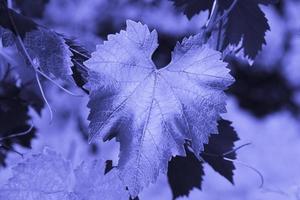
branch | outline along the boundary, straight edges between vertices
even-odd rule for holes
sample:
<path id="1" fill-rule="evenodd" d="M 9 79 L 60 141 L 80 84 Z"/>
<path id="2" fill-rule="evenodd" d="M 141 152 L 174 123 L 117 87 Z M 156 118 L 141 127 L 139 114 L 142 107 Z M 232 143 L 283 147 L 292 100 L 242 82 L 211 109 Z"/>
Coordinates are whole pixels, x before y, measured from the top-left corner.
<path id="1" fill-rule="evenodd" d="M 228 17 L 228 16 L 235 6 L 237 4 L 238 0 L 234 0 L 230 7 L 226 10 L 225 11 L 222 16 L 220 16 L 217 20 L 216 18 L 215 24 L 216 24 L 223 20 L 227 17 Z"/>
<path id="2" fill-rule="evenodd" d="M 204 39 L 205 43 L 207 41 L 215 26 L 224 20 L 230 13 L 236 5 L 238 2 L 238 0 L 234 0 L 233 2 L 228 9 L 224 11 L 223 15 L 218 17 L 220 11 L 219 7 L 220 9 L 219 1 L 217 0 L 215 0 L 213 5 L 212 12 L 205 29 L 204 35 Z"/>

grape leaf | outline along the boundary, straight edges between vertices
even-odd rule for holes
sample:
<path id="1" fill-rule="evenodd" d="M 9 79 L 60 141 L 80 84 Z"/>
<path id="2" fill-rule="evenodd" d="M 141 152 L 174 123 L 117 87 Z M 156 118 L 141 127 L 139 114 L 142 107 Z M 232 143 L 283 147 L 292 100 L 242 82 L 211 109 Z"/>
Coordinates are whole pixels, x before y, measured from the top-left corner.
<path id="1" fill-rule="evenodd" d="M 217 122 L 220 113 L 226 112 L 224 91 L 233 81 L 225 64 L 220 59 L 220 53 L 210 49 L 206 46 L 201 44 L 197 36 L 184 39 L 182 43 L 177 44 L 173 53 L 171 63 L 165 67 L 158 70 L 151 60 L 151 56 L 157 47 L 157 31 L 150 32 L 147 26 L 128 20 L 126 31 L 122 31 L 118 34 L 108 36 L 108 40 L 103 45 L 99 45 L 86 64 L 90 71 L 88 84 L 86 86 L 90 92 L 90 100 L 88 106 L 90 110 L 90 141 L 100 135 L 105 141 L 114 137 L 120 142 L 120 156 L 118 167 L 121 179 L 128 188 L 130 193 L 133 197 L 137 196 L 143 187 L 156 180 L 159 172 L 166 172 L 168 162 L 173 155 L 184 155 L 184 145 L 186 139 L 192 141 L 192 147 L 197 156 L 203 149 L 203 144 L 208 142 L 209 134 L 217 132 Z"/>
<path id="2" fill-rule="evenodd" d="M 193 153 L 186 148 L 187 153 L 186 157 L 178 156 L 174 157 L 169 163 L 167 177 L 168 175 L 168 181 L 172 191 L 173 196 L 173 200 L 180 196 L 188 196 L 189 192 L 194 188 L 197 188 L 201 190 L 201 184 L 203 179 L 202 178 L 204 174 L 203 166 L 203 162 L 198 159 Z"/>
<path id="3" fill-rule="evenodd" d="M 13 175 L 6 184 L 0 187 L 0 199 L 13 200 L 64 200 L 92 200 L 103 199 L 112 200 L 117 199 L 124 200 L 128 200 L 129 196 L 128 193 L 123 186 L 114 169 L 104 176 L 104 165 L 100 164 L 100 162 L 84 163 L 75 170 L 73 170 L 70 162 L 65 160 L 59 155 L 50 149 L 46 148 L 42 154 L 35 155 L 14 167 L 13 170 Z"/>
<path id="4" fill-rule="evenodd" d="M 75 61 L 74 57 L 78 57 L 78 52 L 74 55 L 73 55 L 69 45 L 71 45 L 75 44 L 71 40 L 67 40 L 61 35 L 51 30 L 49 30 L 44 27 L 40 26 L 34 22 L 30 19 L 23 16 L 8 8 L 4 6 L 0 7 L 1 12 L 0 19 L 0 26 L 10 31 L 16 35 L 20 35 L 24 44 L 25 48 L 33 62 L 35 68 L 39 68 L 44 73 L 52 78 L 58 78 L 67 81 L 72 81 L 71 75 L 73 74 L 71 67 L 74 65 L 75 67 L 79 65 Z M 29 61 L 27 56 L 23 55 L 25 60 Z M 20 45 L 17 45 L 21 53 L 22 51 Z M 16 24 L 16 29 L 12 24 Z M 27 63 L 30 65 L 32 63 Z"/>
<path id="5" fill-rule="evenodd" d="M 38 86 L 35 79 L 35 72 L 33 68 L 25 67 L 26 65 L 23 58 L 19 53 L 15 45 L 12 46 L 10 45 L 6 47 L 3 44 L 2 47 L 0 41 L 0 59 L 3 63 L 1 67 L 1 71 L 2 69 L 6 75 L 6 77 L 1 77 L 0 79 L 3 83 L 6 82 L 16 86 L 17 81 L 19 86 L 17 87 L 19 92 L 16 94 L 22 103 L 32 107 L 36 110 L 36 112 L 40 114 L 42 109 L 44 105 L 44 102 Z M 14 77 L 15 81 L 11 82 L 11 77 Z M 10 67 L 4 67 L 8 65 Z M 3 37 L 2 40 L 3 42 Z"/>
<path id="6" fill-rule="evenodd" d="M 213 0 L 169 0 L 173 2 L 175 7 L 182 11 L 188 18 L 189 19 L 191 19 L 194 15 L 199 14 L 201 11 L 210 10 L 213 4 Z"/>
<path id="7" fill-rule="evenodd" d="M 234 183 L 233 178 L 233 170 L 235 170 L 235 167 L 233 163 L 225 160 L 223 158 L 223 154 L 232 151 L 234 146 L 234 142 L 238 141 L 239 139 L 237 134 L 233 127 L 231 126 L 231 122 L 227 120 L 221 119 L 223 120 L 218 121 L 218 130 L 219 134 L 217 134 L 211 135 L 210 140 L 209 138 L 209 143 L 205 145 L 204 149 L 205 149 L 204 153 L 201 154 L 201 156 L 204 160 L 207 163 L 217 172 L 226 179 L 233 184 Z M 233 152 L 227 155 L 226 156 L 226 157 L 232 159 L 236 159 L 236 154 L 237 153 Z"/>
<path id="8" fill-rule="evenodd" d="M 278 0 L 238 0 L 234 7 L 230 11 L 228 15 L 223 21 L 224 36 L 223 34 L 220 39 L 222 43 L 222 50 L 224 50 L 230 45 L 238 46 L 242 45 L 244 51 L 243 55 L 253 60 L 266 42 L 265 39 L 265 35 L 266 31 L 270 30 L 266 17 L 262 10 L 260 9 L 259 4 L 265 4 L 263 5 L 273 4 L 278 2 Z M 186 0 L 188 1 L 180 0 L 173 0 L 175 6 L 179 8 L 186 14 L 189 19 L 201 11 L 206 10 L 212 11 L 213 0 Z M 218 9 L 218 17 L 220 17 L 227 10 L 228 10 L 234 1 L 235 0 L 230 0 L 226 1 L 218 1 L 219 6 Z"/>
<path id="9" fill-rule="evenodd" d="M 24 45 L 35 65 L 40 68 L 43 72 L 52 77 L 60 78 L 63 80 L 70 80 L 72 73 L 71 67 L 72 65 L 71 58 L 72 54 L 65 42 L 65 40 L 56 33 L 50 30 L 40 27 L 38 29 L 27 33 L 24 39 Z"/>
<path id="10" fill-rule="evenodd" d="M 229 14 L 225 27 L 225 36 L 223 46 L 225 49 L 229 44 L 237 46 L 241 41 L 244 50 L 244 54 L 253 60 L 262 48 L 263 44 L 266 43 L 265 39 L 265 35 L 266 31 L 270 29 L 268 22 L 263 11 L 259 7 L 260 3 L 266 4 L 271 3 L 274 1 L 262 0 L 238 0 L 236 4 Z M 221 9 L 228 9 L 234 0 L 229 1 L 220 1 Z"/>
<path id="11" fill-rule="evenodd" d="M 72 184 L 72 169 L 70 163 L 64 160 L 58 155 L 54 152 L 47 149 L 42 154 L 36 155 L 19 164 L 13 168 L 13 176 L 9 179 L 8 183 L 0 188 L 0 199 L 13 200 L 53 200 L 55 199 L 68 200 L 69 194 Z"/>
<path id="12" fill-rule="evenodd" d="M 223 159 L 223 154 L 227 152 L 232 151 L 234 146 L 234 142 L 238 140 L 237 134 L 231 125 L 231 122 L 227 120 L 222 119 L 218 121 L 218 130 L 219 134 L 213 134 L 209 139 L 209 143 L 204 145 L 204 151 L 201 155 L 204 161 L 210 165 L 213 169 L 232 183 L 233 183 L 233 170 L 235 169 L 234 164 Z M 188 196 L 189 192 L 194 188 L 201 189 L 202 178 L 204 174 L 203 167 L 203 161 L 197 159 L 187 147 L 186 149 L 187 153 L 186 157 L 177 156 L 172 159 L 169 164 L 168 175 L 168 179 L 173 195 L 174 199 L 180 196 Z M 225 156 L 232 159 L 236 159 L 236 154 L 237 153 L 233 152 Z"/>

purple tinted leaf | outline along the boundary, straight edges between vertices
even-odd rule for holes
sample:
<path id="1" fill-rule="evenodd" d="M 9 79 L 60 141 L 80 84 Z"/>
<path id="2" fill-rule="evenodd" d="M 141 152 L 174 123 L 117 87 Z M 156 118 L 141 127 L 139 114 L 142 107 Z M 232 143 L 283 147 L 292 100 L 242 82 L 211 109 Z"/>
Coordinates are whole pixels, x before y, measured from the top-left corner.
<path id="1" fill-rule="evenodd" d="M 168 174 L 168 181 L 172 191 L 173 196 L 173 200 L 174 199 L 181 196 L 188 196 L 189 192 L 194 188 L 202 189 L 201 188 L 202 178 L 204 174 L 202 162 L 191 152 L 186 148 L 186 157 L 178 156 L 174 157 L 169 163 L 168 170 L 167 176 Z"/>
<path id="2" fill-rule="evenodd" d="M 121 178 L 133 197 L 137 196 L 140 191 L 151 182 L 155 181 L 159 172 L 166 172 L 168 162 L 173 155 L 184 155 L 184 142 L 191 139 L 194 152 L 198 155 L 203 149 L 203 144 L 208 142 L 208 138 L 211 133 L 217 132 L 217 122 L 220 113 L 225 112 L 225 95 L 223 91 L 233 82 L 225 63 L 222 62 L 220 53 L 202 45 L 197 36 L 184 39 L 182 43 L 177 44 L 172 55 L 172 62 L 167 66 L 158 70 L 150 59 L 157 46 L 157 31 L 150 32 L 147 26 L 131 21 L 127 21 L 127 29 L 115 35 L 109 35 L 107 41 L 97 47 L 97 51 L 92 54 L 92 58 L 85 63 L 89 68 L 90 74 L 87 86 L 90 92 L 90 100 L 88 106 L 91 110 L 89 117 L 90 123 L 91 139 L 101 136 L 105 141 L 115 136 L 120 143 L 120 157 L 118 168 Z M 195 115 L 200 116 L 195 119 Z"/>
<path id="3" fill-rule="evenodd" d="M 234 164 L 231 162 L 227 161 L 223 159 L 223 155 L 224 153 L 232 151 L 234 148 L 234 142 L 238 141 L 239 139 L 236 132 L 232 126 L 230 121 L 221 119 L 218 123 L 218 130 L 219 134 L 212 134 L 209 140 L 209 143 L 205 145 L 205 149 L 204 153 L 201 154 L 201 156 L 204 160 L 206 162 L 217 172 L 224 177 L 233 184 L 234 183 L 233 178 L 233 171 L 235 168 Z M 236 154 L 237 153 L 233 152 L 225 156 L 231 159 L 236 159 Z"/>
<path id="4" fill-rule="evenodd" d="M 195 15 L 200 13 L 202 11 L 209 10 L 211 9 L 213 4 L 213 0 L 169 0 L 171 1 L 175 4 L 173 5 L 180 10 L 190 19 Z"/>

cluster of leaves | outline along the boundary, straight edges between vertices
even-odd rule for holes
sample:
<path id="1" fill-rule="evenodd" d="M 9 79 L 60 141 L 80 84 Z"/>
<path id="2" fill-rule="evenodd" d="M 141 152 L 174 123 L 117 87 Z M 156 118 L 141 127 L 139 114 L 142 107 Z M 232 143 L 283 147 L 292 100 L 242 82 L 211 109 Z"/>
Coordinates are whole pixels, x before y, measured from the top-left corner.
<path id="1" fill-rule="evenodd" d="M 180 9 L 190 18 L 202 11 L 209 10 L 212 14 L 216 14 L 213 17 L 217 19 L 217 29 L 215 30 L 219 36 L 219 39 L 217 43 L 216 48 L 223 51 L 232 45 L 235 47 L 234 50 L 235 54 L 243 48 L 243 55 L 252 60 L 254 59 L 265 43 L 265 32 L 270 29 L 265 15 L 258 5 L 260 4 L 267 5 L 276 3 L 278 0 L 243 0 L 217 1 L 209 0 L 205 1 L 189 0 L 170 0 L 174 2 L 175 6 Z"/>
<path id="2" fill-rule="evenodd" d="M 106 161 L 106 167 L 102 161 L 89 162 L 83 163 L 74 170 L 69 161 L 64 159 L 52 150 L 45 148 L 44 152 L 38 155 L 35 155 L 25 160 L 13 168 L 13 175 L 9 180 L 6 185 L 0 187 L 0 197 L 10 200 L 35 199 L 64 199 L 68 200 L 72 199 L 76 200 L 87 199 L 95 200 L 100 198 L 111 199 L 129 199 L 129 195 L 125 187 L 120 180 L 118 176 L 117 169 L 112 165 L 112 161 Z M 205 161 L 217 172 L 233 183 L 233 170 L 235 169 L 234 164 L 223 159 L 226 157 L 235 160 L 234 141 L 238 140 L 237 134 L 230 125 L 231 123 L 226 120 L 220 120 L 218 124 L 218 129 L 220 133 L 212 136 L 208 144 L 205 145 L 204 151 L 201 155 Z M 173 194 L 174 199 L 183 195 L 188 195 L 189 191 L 195 188 L 201 189 L 202 176 L 204 175 L 203 166 L 203 161 L 199 160 L 186 146 L 187 157 L 176 156 L 170 161 L 168 169 L 168 178 Z"/>
<path id="3" fill-rule="evenodd" d="M 219 134 L 212 135 L 209 141 L 209 143 L 204 146 L 204 150 L 201 154 L 203 161 L 198 159 L 187 147 L 186 150 L 187 154 L 185 158 L 180 156 L 175 157 L 170 161 L 168 169 L 168 177 L 169 183 L 172 189 L 173 197 L 174 199 L 180 196 L 188 195 L 190 190 L 194 188 L 201 189 L 202 178 L 204 174 L 203 167 L 203 162 L 207 163 L 217 172 L 224 177 L 230 182 L 234 185 L 233 175 L 233 171 L 235 168 L 234 164 L 224 159 L 224 157 L 229 158 L 233 160 L 237 157 L 233 147 L 235 141 L 239 140 L 237 134 L 231 126 L 231 122 L 224 120 L 220 120 L 218 123 L 218 128 Z"/>
<path id="4" fill-rule="evenodd" d="M 40 114 L 44 104 L 45 95 L 42 86 L 47 78 L 51 81 L 55 77 L 72 83 L 72 76 L 80 88 L 86 81 L 87 72 L 82 63 L 89 58 L 89 53 L 76 44 L 74 41 L 36 24 L 32 20 L 21 15 L 12 10 L 7 8 L 5 2 L 1 2 L 0 13 L 1 59 L 1 124 L 6 124 L 1 127 L 0 135 L 3 140 L 1 155 L 1 164 L 4 165 L 7 152 L 13 149 L 12 145 L 16 143 L 26 147 L 30 147 L 30 140 L 33 138 L 35 129 L 33 129 L 27 134 L 21 137 L 16 137 L 12 138 L 11 136 L 30 128 L 32 123 L 29 121 L 31 118 L 28 113 L 30 107 Z"/>
<path id="5" fill-rule="evenodd" d="M 10 200 L 33 200 L 38 199 L 49 200 L 53 199 L 68 200 L 94 200 L 101 198 L 110 200 L 121 199 L 128 200 L 129 196 L 125 188 L 120 181 L 117 175 L 116 170 L 112 170 L 104 176 L 105 170 L 105 166 L 100 161 L 96 161 L 88 163 L 83 163 L 77 168 L 73 170 L 71 163 L 63 158 L 54 151 L 47 148 L 45 148 L 43 153 L 31 157 L 13 168 L 13 176 L 5 185 L 0 188 L 0 198 Z"/>
<path id="6" fill-rule="evenodd" d="M 89 94 L 90 142 L 100 137 L 105 141 L 115 138 L 121 144 L 118 165 L 106 177 L 102 171 L 94 184 L 88 179 L 98 172 L 94 166 L 82 167 L 74 172 L 66 161 L 49 151 L 26 161 L 15 168 L 15 175 L 1 190 L 1 194 L 12 199 L 24 199 L 29 194 L 34 199 L 97 199 L 96 193 L 106 189 L 105 194 L 135 198 L 148 185 L 155 182 L 160 172 L 167 173 L 174 197 L 187 194 L 193 187 L 200 188 L 203 174 L 202 162 L 207 162 L 216 171 L 233 183 L 233 175 L 234 165 L 223 158 L 234 159 L 233 144 L 238 138 L 229 122 L 221 119 L 220 114 L 226 112 L 226 98 L 225 91 L 234 81 L 230 74 L 225 61 L 228 55 L 242 56 L 253 61 L 265 42 L 265 33 L 269 28 L 266 17 L 258 5 L 274 3 L 276 1 L 268 0 L 194 1 L 174 0 L 174 4 L 181 9 L 190 18 L 201 11 L 208 10 L 210 14 L 207 25 L 197 35 L 186 38 L 175 46 L 170 63 L 159 70 L 151 59 L 158 46 L 158 35 L 155 30 L 151 31 L 146 25 L 128 20 L 126 24 L 126 29 L 114 35 L 108 35 L 108 39 L 90 55 L 86 50 L 64 36 L 42 26 L 8 8 L 4 0 L 0 0 L 0 26 L 4 29 L 1 35 L 6 47 L 14 47 L 24 61 L 18 64 L 16 73 L 23 84 L 29 81 L 31 86 L 29 90 L 38 96 L 39 102 L 44 102 L 50 107 L 45 97 L 41 81 L 48 80 L 62 88 L 56 81 L 61 80 L 69 84 L 75 84 Z M 33 174 L 40 174 L 30 183 L 23 183 Z M 35 107 L 29 103 L 25 104 L 24 113 L 28 116 L 28 106 Z M 13 82 L 13 88 L 24 91 L 17 84 Z M 29 117 L 23 117 L 23 124 L 27 125 Z M 70 183 L 75 175 L 75 187 Z M 187 172 L 183 176 L 179 171 Z M 115 191 L 113 187 L 122 188 Z M 13 190 L 18 193 L 9 193 Z M 26 193 L 29 189 L 32 193 Z"/>

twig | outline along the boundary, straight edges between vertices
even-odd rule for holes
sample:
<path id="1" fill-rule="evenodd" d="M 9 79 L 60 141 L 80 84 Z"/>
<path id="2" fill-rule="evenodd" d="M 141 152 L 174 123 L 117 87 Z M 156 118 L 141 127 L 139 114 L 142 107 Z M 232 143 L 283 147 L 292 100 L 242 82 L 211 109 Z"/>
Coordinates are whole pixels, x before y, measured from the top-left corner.
<path id="1" fill-rule="evenodd" d="M 68 94 L 72 96 L 81 97 L 83 97 L 83 95 L 77 94 L 74 93 L 65 88 L 57 83 L 52 79 L 44 73 L 38 69 L 36 69 L 36 72 L 51 82 L 59 88 Z"/>
<path id="2" fill-rule="evenodd" d="M 222 21 L 228 16 L 235 6 L 237 4 L 238 0 L 234 0 L 233 2 L 227 10 L 225 10 L 222 16 L 218 17 L 219 11 L 220 13 L 219 6 L 220 8 L 218 0 L 215 0 L 213 5 L 212 12 L 207 24 L 206 23 L 205 35 L 204 33 L 205 38 L 204 40 L 206 41 L 216 25 Z"/>
<path id="3" fill-rule="evenodd" d="M 244 144 L 233 149 L 222 154 L 224 156 L 228 155 L 232 153 L 236 152 L 246 146 L 252 145 L 250 144 L 252 143 L 248 143 Z"/>
<path id="4" fill-rule="evenodd" d="M 207 23 L 206 26 L 206 31 L 205 29 L 206 34 L 210 34 L 212 32 L 213 28 L 215 25 L 215 21 L 219 11 L 219 5 L 218 0 L 215 0 L 213 4 L 213 5 L 210 18 L 209 18 Z"/>
<path id="5" fill-rule="evenodd" d="M 33 128 L 33 124 L 31 124 L 31 125 L 27 130 L 22 132 L 9 135 L 5 137 L 0 138 L 0 141 L 6 140 L 11 138 L 20 137 L 18 136 L 23 136 L 31 132 Z"/>
<path id="6" fill-rule="evenodd" d="M 244 166 L 252 170 L 258 174 L 260 178 L 261 182 L 259 186 L 259 188 L 262 188 L 264 184 L 264 178 L 262 174 L 261 173 L 260 171 L 255 168 L 251 166 L 244 162 L 238 160 L 234 160 L 226 157 L 223 157 L 224 160 L 239 164 Z"/>
<path id="7" fill-rule="evenodd" d="M 53 118 L 53 112 L 51 106 L 48 101 L 46 97 L 40 81 L 39 77 L 37 72 L 35 72 L 36 81 L 37 81 L 42 97 L 46 104 L 48 108 L 50 115 L 50 123 L 52 122 Z"/>
<path id="8" fill-rule="evenodd" d="M 37 81 L 41 94 L 49 110 L 50 114 L 50 122 L 52 121 L 53 115 L 52 109 L 46 98 L 41 84 L 37 73 L 35 65 L 36 66 L 28 53 L 25 46 L 24 45 L 17 27 L 8 9 L 8 7 L 6 10 L 10 21 L 16 34 L 17 42 L 17 43 L 20 47 L 23 55 L 25 55 L 25 56 L 30 63 L 35 72 L 36 81 Z"/>
<path id="9" fill-rule="evenodd" d="M 8 151 L 10 150 L 15 153 L 19 155 L 23 158 L 24 157 L 23 154 L 17 151 L 12 147 L 9 147 L 3 144 L 0 144 L 0 148 L 2 148 Z"/>
<path id="10" fill-rule="evenodd" d="M 225 10 L 225 11 L 222 16 L 221 16 L 215 20 L 215 24 L 217 24 L 221 21 L 223 20 L 228 16 L 235 6 L 237 4 L 238 0 L 234 0 L 233 2 L 227 10 Z"/>

